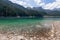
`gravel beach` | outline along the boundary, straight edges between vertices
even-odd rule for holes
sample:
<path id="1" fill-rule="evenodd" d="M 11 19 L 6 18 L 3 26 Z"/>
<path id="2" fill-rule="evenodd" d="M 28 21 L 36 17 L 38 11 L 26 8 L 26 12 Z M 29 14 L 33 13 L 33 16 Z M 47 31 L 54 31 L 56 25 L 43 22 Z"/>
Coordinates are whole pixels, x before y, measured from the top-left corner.
<path id="1" fill-rule="evenodd" d="M 45 31 L 48 31 L 48 32 L 44 33 L 44 30 L 41 32 L 39 30 L 35 29 L 35 30 L 37 30 L 37 31 L 33 31 L 34 32 L 30 31 L 29 33 L 28 31 L 22 31 L 22 32 L 14 32 L 14 31 L 10 31 L 10 32 L 0 32 L 0 40 L 60 40 L 60 31 L 59 30 L 60 30 L 60 21 L 54 21 L 54 22 L 46 23 L 44 24 L 44 27 L 46 24 L 47 26 L 49 25 L 53 27 L 50 29 L 50 31 L 48 31 L 48 29 L 46 30 Z M 41 27 L 39 25 L 36 25 L 37 27 Z M 46 33 L 48 33 L 46 34 Z M 51 25 L 50 24 L 51 24 Z M 43 32 L 43 33 L 42 32 Z M 43 34 L 43 35 L 42 35 Z"/>

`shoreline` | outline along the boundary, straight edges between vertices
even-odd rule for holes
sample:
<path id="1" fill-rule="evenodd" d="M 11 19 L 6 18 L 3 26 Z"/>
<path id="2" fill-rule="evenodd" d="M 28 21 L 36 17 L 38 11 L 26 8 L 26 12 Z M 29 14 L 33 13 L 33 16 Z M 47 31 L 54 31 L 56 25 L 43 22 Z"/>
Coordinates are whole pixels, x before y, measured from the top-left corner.
<path id="1" fill-rule="evenodd" d="M 60 31 L 59 30 L 60 30 L 60 21 L 55 21 L 51 23 L 53 24 L 53 27 L 57 28 L 55 30 L 56 30 L 56 33 L 53 34 L 54 36 L 53 37 L 45 38 L 45 37 L 38 36 L 36 37 L 36 34 L 34 32 L 30 34 L 29 32 L 26 33 L 26 31 L 25 32 L 23 30 L 22 35 L 20 31 L 16 32 L 15 31 L 7 31 L 7 32 L 2 32 L 2 33 L 0 33 L 0 40 L 17 40 L 18 39 L 18 40 L 45 40 L 46 39 L 46 40 L 49 40 L 50 39 L 50 40 L 55 40 L 56 39 L 56 40 L 60 40 L 59 38 L 60 38 L 59 36 L 60 36 Z M 35 36 L 32 36 L 32 35 L 35 35 Z M 39 25 L 37 25 L 39 27 Z M 36 33 L 37 31 L 35 31 Z M 38 35 L 40 35 L 39 33 Z M 50 24 L 50 23 L 47 23 Z M 2 37 L 4 37 L 2 38 Z M 51 25 L 52 26 L 52 25 Z M 34 34 L 33 33 L 34 33 Z M 52 35 L 52 34 L 51 34 Z M 55 34 L 55 35 L 54 34 Z"/>
<path id="2" fill-rule="evenodd" d="M 60 16 L 43 16 L 43 18 L 60 18 Z"/>

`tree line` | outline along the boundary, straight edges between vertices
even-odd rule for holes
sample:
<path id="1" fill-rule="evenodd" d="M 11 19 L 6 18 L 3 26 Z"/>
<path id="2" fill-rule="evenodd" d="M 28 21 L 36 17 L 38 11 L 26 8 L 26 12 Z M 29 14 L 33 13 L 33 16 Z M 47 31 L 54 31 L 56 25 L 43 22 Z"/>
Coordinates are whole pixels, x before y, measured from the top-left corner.
<path id="1" fill-rule="evenodd" d="M 0 17 L 18 17 L 16 16 L 25 17 L 32 16 L 39 17 L 43 17 L 44 14 L 45 16 L 45 12 L 43 10 L 43 12 L 32 9 L 24 8 L 23 6 L 15 4 L 9 1 L 5 2 L 6 1 L 2 2 L 4 1 L 0 1 Z"/>

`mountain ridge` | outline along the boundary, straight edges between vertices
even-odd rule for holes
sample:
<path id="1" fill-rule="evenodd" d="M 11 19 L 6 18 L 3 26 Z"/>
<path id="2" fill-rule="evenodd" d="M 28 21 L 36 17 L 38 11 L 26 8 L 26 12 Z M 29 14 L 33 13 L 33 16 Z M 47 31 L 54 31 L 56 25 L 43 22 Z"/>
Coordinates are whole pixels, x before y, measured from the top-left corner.
<path id="1" fill-rule="evenodd" d="M 8 17 L 13 16 L 11 17 L 18 16 L 22 16 L 20 17 L 29 16 L 39 17 L 48 16 L 60 16 L 60 11 L 58 9 L 54 10 L 56 9 L 52 10 L 46 10 L 41 7 L 35 7 L 31 8 L 29 7 L 25 8 L 22 6 L 15 3 L 10 2 L 12 1 L 6 0 L 0 0 L 0 5 L 1 3 L 0 8 L 0 18 L 2 16 L 6 17 L 10 16 Z"/>

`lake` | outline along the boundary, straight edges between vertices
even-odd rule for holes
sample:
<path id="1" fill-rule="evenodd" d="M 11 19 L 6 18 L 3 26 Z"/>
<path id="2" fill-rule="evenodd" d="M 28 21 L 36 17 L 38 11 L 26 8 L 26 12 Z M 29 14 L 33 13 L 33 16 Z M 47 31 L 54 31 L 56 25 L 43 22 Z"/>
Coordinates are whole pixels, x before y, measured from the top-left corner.
<path id="1" fill-rule="evenodd" d="M 15 30 L 19 29 L 17 30 L 29 28 L 32 26 L 39 25 L 44 23 L 56 21 L 60 21 L 60 18 L 0 18 L 0 30 Z"/>

